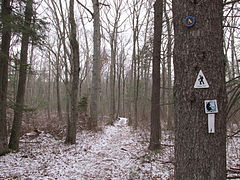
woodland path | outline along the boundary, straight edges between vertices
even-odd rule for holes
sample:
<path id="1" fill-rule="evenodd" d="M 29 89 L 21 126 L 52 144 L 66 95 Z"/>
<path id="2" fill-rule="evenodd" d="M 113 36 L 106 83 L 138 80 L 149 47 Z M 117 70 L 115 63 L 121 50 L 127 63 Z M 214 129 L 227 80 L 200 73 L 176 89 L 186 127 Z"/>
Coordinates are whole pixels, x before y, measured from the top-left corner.
<path id="1" fill-rule="evenodd" d="M 127 124 L 127 119 L 122 118 L 112 126 L 107 126 L 102 129 L 104 130 L 97 133 L 86 131 L 77 134 L 77 144 L 69 146 L 63 144 L 63 142 L 59 140 L 55 140 L 50 134 L 42 133 L 37 138 L 31 139 L 27 137 L 23 137 L 20 152 L 16 153 L 11 153 L 0 158 L 0 180 L 5 179 L 50 179 L 93 180 L 114 180 L 147 179 L 145 180 L 153 179 L 166 180 L 173 172 L 173 167 L 171 163 L 168 163 L 170 157 L 172 159 L 173 148 L 166 148 L 161 151 L 161 153 L 152 153 L 147 150 L 148 143 L 143 141 L 142 132 L 132 130 Z"/>

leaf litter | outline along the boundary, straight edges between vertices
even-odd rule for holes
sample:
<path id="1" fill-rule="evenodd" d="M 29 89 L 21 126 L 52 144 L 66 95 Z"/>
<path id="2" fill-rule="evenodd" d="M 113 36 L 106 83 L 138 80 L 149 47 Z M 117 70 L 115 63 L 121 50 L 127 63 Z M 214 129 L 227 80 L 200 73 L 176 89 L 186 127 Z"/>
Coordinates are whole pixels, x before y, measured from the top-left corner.
<path id="1" fill-rule="evenodd" d="M 20 151 L 16 153 L 10 153 L 4 156 L 0 157 L 0 179 L 25 179 L 29 180 L 34 179 L 45 179 L 50 180 L 55 179 L 66 180 L 64 179 L 79 180 L 129 180 L 144 179 L 148 180 L 152 179 L 167 180 L 173 179 L 173 163 L 174 155 L 173 136 L 167 131 L 163 133 L 162 148 L 158 151 L 154 152 L 148 151 L 148 142 L 144 137 L 143 131 L 135 130 L 128 126 L 127 118 L 121 118 L 112 126 L 105 126 L 102 131 L 96 133 L 88 131 L 84 131 L 77 133 L 77 144 L 71 145 L 65 145 L 62 140 L 57 140 L 51 135 L 44 132 L 27 134 L 22 137 L 20 142 Z M 240 153 L 240 142 L 238 138 L 238 141 L 228 141 L 228 167 L 240 165 L 238 157 Z"/>

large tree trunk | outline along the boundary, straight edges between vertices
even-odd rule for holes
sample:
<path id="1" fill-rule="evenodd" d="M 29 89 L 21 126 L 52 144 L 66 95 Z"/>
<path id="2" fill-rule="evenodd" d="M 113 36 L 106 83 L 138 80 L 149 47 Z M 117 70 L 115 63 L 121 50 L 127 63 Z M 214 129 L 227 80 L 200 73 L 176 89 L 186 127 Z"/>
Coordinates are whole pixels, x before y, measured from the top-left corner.
<path id="1" fill-rule="evenodd" d="M 161 131 L 160 118 L 160 60 L 161 42 L 162 26 L 163 6 L 163 1 L 161 0 L 156 0 L 156 1 L 154 5 L 154 31 L 153 52 L 153 68 L 152 77 L 153 81 L 152 86 L 151 109 L 151 132 L 149 149 L 152 150 L 158 149 L 160 146 Z"/>
<path id="2" fill-rule="evenodd" d="M 101 42 L 100 31 L 100 18 L 99 5 L 99 1 L 97 0 L 92 0 L 94 12 L 93 15 L 94 23 L 93 21 L 94 31 L 93 39 L 94 43 L 94 48 L 93 61 L 92 80 L 91 98 L 90 105 L 90 118 L 88 123 L 88 127 L 91 129 L 96 130 L 97 126 L 98 117 L 99 111 L 100 89 L 100 83 L 101 79 L 100 74 L 100 46 Z"/>
<path id="3" fill-rule="evenodd" d="M 70 29 L 70 43 L 72 51 L 71 68 L 71 77 L 72 75 L 71 82 L 71 91 L 70 95 L 71 107 L 70 117 L 68 121 L 67 135 L 66 138 L 65 143 L 70 144 L 75 144 L 76 142 L 76 124 L 78 117 L 78 96 L 79 76 L 79 45 L 77 40 L 76 25 L 74 17 L 74 0 L 70 0 L 70 5 L 69 9 L 70 13 L 69 15 Z"/>
<path id="4" fill-rule="evenodd" d="M 11 10 L 10 5 L 10 0 L 2 0 L 1 12 L 2 20 L 2 40 L 1 44 L 0 61 L 0 155 L 2 155 L 8 152 L 7 137 L 7 129 L 6 116 L 7 100 L 7 96 L 8 76 L 8 71 L 9 51 L 11 38 L 10 19 Z"/>
<path id="5" fill-rule="evenodd" d="M 33 14 L 33 0 L 29 0 L 26 4 L 25 17 L 24 29 L 22 33 L 21 51 L 20 58 L 20 64 L 19 77 L 18 88 L 17 92 L 16 103 L 14 111 L 14 118 L 12 127 L 10 140 L 9 144 L 9 148 L 11 149 L 18 150 L 19 146 L 20 133 L 21 133 L 22 118 L 24 106 L 24 100 L 26 83 L 27 73 L 27 69 L 28 49 L 30 35 L 29 33 L 31 22 L 31 21 Z"/>
<path id="6" fill-rule="evenodd" d="M 175 124 L 175 180 L 226 180 L 226 107 L 227 103 L 225 81 L 225 58 L 223 52 L 223 32 L 222 28 L 223 6 L 223 2 L 209 0 L 201 1 L 173 0 L 173 16 L 175 37 L 174 58 L 175 83 L 174 81 Z M 217 99 L 219 113 L 215 114 L 215 133 L 208 133 L 208 116 L 204 110 L 204 100 Z M 194 89 L 194 85 L 200 70 L 202 70 L 210 87 L 207 89 Z M 183 22 L 183 18 L 189 15 L 196 16 L 196 24 L 191 27 L 187 27 Z"/>

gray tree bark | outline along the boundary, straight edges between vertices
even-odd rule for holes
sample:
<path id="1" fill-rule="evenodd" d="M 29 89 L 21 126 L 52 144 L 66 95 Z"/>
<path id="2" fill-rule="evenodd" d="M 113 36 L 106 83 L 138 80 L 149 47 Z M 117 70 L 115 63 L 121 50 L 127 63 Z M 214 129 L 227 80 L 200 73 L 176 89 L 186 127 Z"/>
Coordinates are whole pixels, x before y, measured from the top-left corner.
<path id="1" fill-rule="evenodd" d="M 7 135 L 7 125 L 6 118 L 7 100 L 7 96 L 8 76 L 8 70 L 9 52 L 11 37 L 10 18 L 9 16 L 11 15 L 10 0 L 2 0 L 1 10 L 2 24 L 2 36 L 0 58 L 0 109 L 0 156 L 8 152 Z"/>
<path id="2" fill-rule="evenodd" d="M 70 29 L 70 43 L 72 51 L 71 62 L 71 77 L 72 75 L 71 82 L 71 90 L 70 99 L 71 103 L 70 118 L 68 119 L 68 123 L 67 134 L 65 142 L 67 144 L 75 144 L 76 142 L 76 124 L 78 117 L 78 97 L 79 77 L 79 44 L 77 40 L 76 25 L 74 17 L 74 0 L 70 0 L 69 11 L 70 11 L 69 15 Z"/>
<path id="3" fill-rule="evenodd" d="M 88 122 L 88 125 L 89 129 L 96 130 L 97 126 L 99 109 L 100 87 L 100 80 L 101 82 L 100 73 L 100 46 L 101 42 L 100 31 L 100 18 L 99 5 L 99 1 L 97 0 L 92 0 L 94 12 L 93 15 L 94 22 L 93 23 L 94 29 L 94 33 L 93 37 L 94 45 L 93 64 L 92 77 L 91 99 L 90 104 L 90 118 Z"/>
<path id="4" fill-rule="evenodd" d="M 174 66 L 175 80 L 174 84 L 175 124 L 175 180 L 226 180 L 226 110 L 227 100 L 225 82 L 225 59 L 223 51 L 223 29 L 222 25 L 223 13 L 223 1 L 217 1 L 207 0 L 201 1 L 173 0 L 173 17 L 175 38 L 174 57 Z M 204 100 L 217 99 L 219 113 L 215 114 L 215 133 L 208 133 L 208 116 L 204 110 Z M 210 87 L 207 89 L 194 89 L 194 85 L 200 70 L 202 70 Z M 187 27 L 183 22 L 183 18 L 190 15 L 196 17 L 196 23 L 191 27 Z"/>
<path id="5" fill-rule="evenodd" d="M 19 142 L 21 130 L 22 120 L 23 111 L 24 107 L 24 100 L 26 83 L 27 75 L 27 67 L 28 51 L 28 47 L 29 43 L 30 33 L 29 34 L 33 13 L 33 0 L 29 0 L 26 4 L 24 28 L 22 34 L 21 50 L 20 59 L 20 63 L 19 78 L 17 94 L 15 107 L 14 112 L 14 118 L 12 127 L 10 140 L 9 144 L 9 148 L 14 150 L 18 150 L 19 148 Z"/>
<path id="6" fill-rule="evenodd" d="M 161 129 L 160 118 L 160 61 L 161 43 L 162 27 L 163 7 L 163 1 L 161 0 L 156 0 L 155 4 L 154 5 L 154 30 L 153 51 L 153 68 L 152 77 L 153 81 L 152 86 L 151 109 L 151 128 L 150 143 L 149 148 L 150 150 L 154 150 L 160 148 Z"/>

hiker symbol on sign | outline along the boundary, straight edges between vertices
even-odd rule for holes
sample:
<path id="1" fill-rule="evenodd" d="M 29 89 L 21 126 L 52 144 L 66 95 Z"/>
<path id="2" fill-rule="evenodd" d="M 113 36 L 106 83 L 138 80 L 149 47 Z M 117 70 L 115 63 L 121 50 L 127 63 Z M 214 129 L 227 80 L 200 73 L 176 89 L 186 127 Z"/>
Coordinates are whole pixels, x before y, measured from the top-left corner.
<path id="1" fill-rule="evenodd" d="M 195 80 L 194 88 L 209 88 L 209 85 L 201 69 L 200 72 L 198 74 L 196 81 Z"/>

